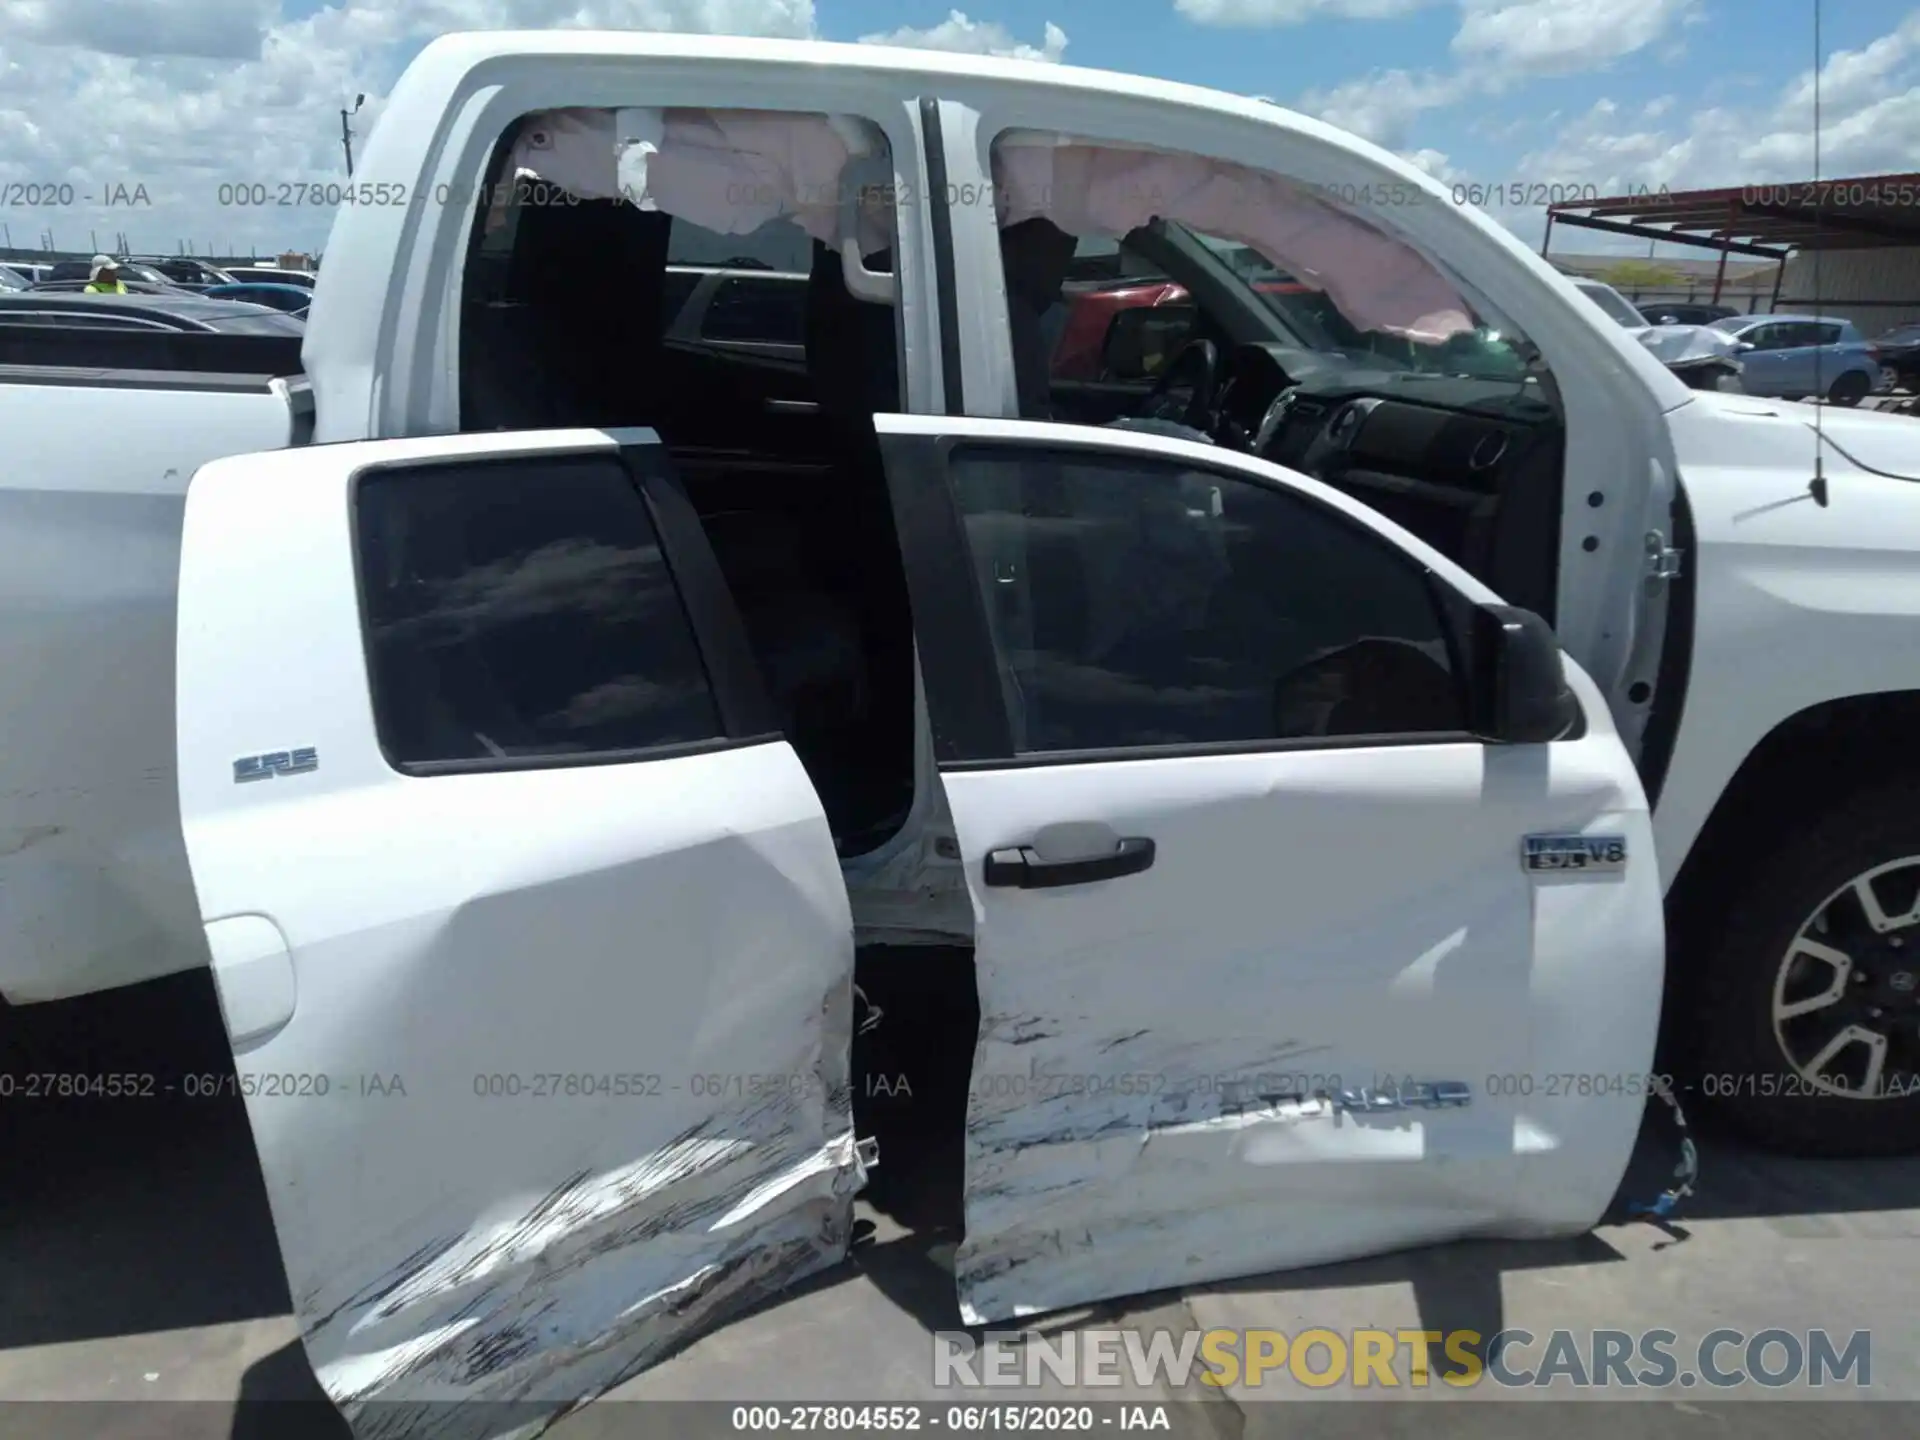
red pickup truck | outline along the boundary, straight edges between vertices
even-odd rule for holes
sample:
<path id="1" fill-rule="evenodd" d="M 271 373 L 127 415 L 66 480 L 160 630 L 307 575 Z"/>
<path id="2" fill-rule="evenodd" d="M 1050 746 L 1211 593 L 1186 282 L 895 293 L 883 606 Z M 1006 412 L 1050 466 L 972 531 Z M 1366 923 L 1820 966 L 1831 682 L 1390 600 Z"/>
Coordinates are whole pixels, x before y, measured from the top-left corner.
<path id="1" fill-rule="evenodd" d="M 1053 381 L 1097 381 L 1115 378 L 1106 374 L 1105 352 L 1113 319 L 1124 310 L 1140 307 L 1180 306 L 1192 303 L 1186 288 L 1164 277 L 1142 276 L 1069 280 L 1062 293 L 1068 312 L 1052 351 L 1050 371 Z M 1331 346 L 1355 352 L 1378 351 L 1385 347 L 1402 347 L 1407 353 L 1393 356 L 1400 363 L 1417 363 L 1411 343 L 1378 334 L 1362 335 L 1341 315 L 1322 292 L 1281 273 L 1251 281 L 1256 293 L 1277 298 L 1274 304 L 1294 327 L 1318 333 Z M 1171 326 L 1165 355 L 1147 357 L 1149 371 L 1177 349 L 1182 330 Z"/>
<path id="2" fill-rule="evenodd" d="M 1112 319 L 1125 309 L 1190 303 L 1187 289 L 1165 278 L 1141 277 L 1089 282 L 1069 282 L 1063 294 L 1069 313 L 1053 351 L 1051 371 L 1054 380 L 1098 380 L 1103 378 L 1103 354 Z M 1308 295 L 1315 292 L 1296 281 L 1276 279 L 1255 282 L 1254 288 L 1262 293 Z"/>

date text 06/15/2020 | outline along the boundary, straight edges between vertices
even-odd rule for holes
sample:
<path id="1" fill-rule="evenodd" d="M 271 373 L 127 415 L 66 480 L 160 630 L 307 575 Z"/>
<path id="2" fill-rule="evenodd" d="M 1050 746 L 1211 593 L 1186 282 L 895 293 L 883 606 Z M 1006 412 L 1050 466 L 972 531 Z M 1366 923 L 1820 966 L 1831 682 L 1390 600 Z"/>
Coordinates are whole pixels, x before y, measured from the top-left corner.
<path id="1" fill-rule="evenodd" d="M 968 1403 L 939 1406 L 911 1404 L 790 1404 L 742 1405 L 731 1408 L 730 1429 L 741 1432 L 784 1432 L 922 1431 L 970 1433 L 1002 1431 L 1040 1433 L 1155 1430 L 1173 1431 L 1170 1407 L 1162 1404 L 1068 1404 Z"/>

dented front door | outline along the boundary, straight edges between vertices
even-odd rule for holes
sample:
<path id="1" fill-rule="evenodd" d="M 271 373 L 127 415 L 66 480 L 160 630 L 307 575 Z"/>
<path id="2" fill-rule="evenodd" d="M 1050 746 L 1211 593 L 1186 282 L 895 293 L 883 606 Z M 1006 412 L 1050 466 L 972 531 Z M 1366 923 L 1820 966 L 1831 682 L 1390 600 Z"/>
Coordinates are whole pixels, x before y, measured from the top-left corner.
<path id="1" fill-rule="evenodd" d="M 1573 675 L 1588 727 L 1550 744 L 1490 744 L 1465 731 L 1466 663 L 1440 596 L 1485 603 L 1489 594 L 1411 537 L 1317 482 L 1217 447 L 1110 430 L 971 417 L 878 417 L 905 548 L 932 732 L 974 913 L 980 1020 L 967 1119 L 965 1236 L 955 1258 L 962 1314 L 972 1324 L 1478 1234 L 1537 1234 L 1584 1229 L 1611 1198 L 1641 1121 L 1663 973 L 1662 898 L 1643 790 L 1596 689 Z"/>
<path id="2" fill-rule="evenodd" d="M 565 432 L 353 444 L 223 460 L 198 473 L 186 504 L 178 629 L 178 761 L 184 831 L 225 1019 L 306 1350 L 320 1382 L 363 1433 L 493 1434 L 590 1398 L 726 1313 L 842 1256 L 858 1181 L 846 1069 L 853 955 L 848 904 L 824 814 L 794 753 L 768 723 L 723 590 L 652 436 Z"/>

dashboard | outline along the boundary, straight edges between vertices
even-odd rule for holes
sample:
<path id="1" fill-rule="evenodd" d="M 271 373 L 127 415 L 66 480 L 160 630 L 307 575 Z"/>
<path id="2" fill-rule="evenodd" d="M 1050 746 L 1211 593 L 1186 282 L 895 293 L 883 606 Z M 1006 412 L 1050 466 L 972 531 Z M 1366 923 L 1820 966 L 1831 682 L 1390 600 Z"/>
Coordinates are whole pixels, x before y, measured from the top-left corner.
<path id="1" fill-rule="evenodd" d="M 1223 365 L 1214 432 L 1218 441 L 1312 476 L 1360 499 L 1448 555 L 1515 602 L 1552 610 L 1552 545 L 1539 543 L 1539 525 L 1558 533 L 1563 432 L 1557 409 L 1537 381 L 1358 368 L 1352 361 L 1265 343 L 1235 347 Z"/>

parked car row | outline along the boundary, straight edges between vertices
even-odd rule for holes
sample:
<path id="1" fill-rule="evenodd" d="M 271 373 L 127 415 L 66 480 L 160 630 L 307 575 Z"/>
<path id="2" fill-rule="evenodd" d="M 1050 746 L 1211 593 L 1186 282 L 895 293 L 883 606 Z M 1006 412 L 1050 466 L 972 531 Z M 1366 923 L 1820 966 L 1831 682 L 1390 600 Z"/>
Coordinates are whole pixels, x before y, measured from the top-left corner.
<path id="1" fill-rule="evenodd" d="M 224 267 L 193 257 L 131 257 L 120 260 L 116 267 L 123 283 L 201 292 L 213 287 L 252 284 L 296 287 L 310 293 L 317 278 L 312 273 L 262 265 Z M 92 275 L 90 259 L 66 259 L 47 262 L 0 261 L 0 292 L 48 282 L 86 284 Z"/>
<path id="2" fill-rule="evenodd" d="M 1901 369 L 1886 358 L 1890 353 L 1900 355 L 1909 384 L 1920 374 L 1920 325 L 1902 327 L 1871 343 L 1851 321 L 1826 316 L 1799 314 L 1742 314 L 1726 306 L 1699 304 L 1630 304 L 1617 290 L 1597 280 L 1576 276 L 1572 283 L 1622 325 L 1630 329 L 1674 369 L 1684 364 L 1706 365 L 1716 356 L 1731 364 L 1740 389 L 1750 394 L 1792 399 L 1818 398 L 1839 406 L 1857 406 L 1869 395 L 1887 387 Z M 1674 339 L 1676 332 L 1689 335 L 1685 341 Z"/>
<path id="3" fill-rule="evenodd" d="M 1734 339 L 1742 363 L 1743 387 L 1750 393 L 1792 398 L 1820 397 L 1829 403 L 1852 406 L 1881 389 L 1920 390 L 1920 322 L 1896 325 L 1870 341 L 1854 323 L 1828 316 L 1793 314 L 1743 314 L 1727 306 L 1694 303 L 1674 304 L 1650 302 L 1636 308 L 1652 326 L 1699 325 L 1718 330 Z"/>
<path id="4" fill-rule="evenodd" d="M 217 297 L 133 281 L 125 294 L 84 293 L 84 282 L 57 281 L 0 292 L 0 366 L 37 363 L 70 369 L 157 372 L 188 366 L 221 373 L 252 373 L 256 369 L 298 372 L 306 311 L 290 312 L 240 298 Z"/>
<path id="5" fill-rule="evenodd" d="M 186 294 L 93 295 L 37 289 L 0 295 L 0 326 L 46 326 L 96 330 L 231 334 L 302 335 L 305 327 L 293 316 L 241 301 Z"/>
<path id="6" fill-rule="evenodd" d="M 285 324 L 258 325 L 258 317 L 266 312 L 304 322 L 316 277 L 309 273 L 265 265 L 223 267 L 206 260 L 184 256 L 146 256 L 117 258 L 113 269 L 121 290 L 113 294 L 89 292 L 97 263 L 105 257 L 0 262 L 0 296 L 62 296 L 79 302 L 78 307 L 48 302 L 9 307 L 0 317 L 6 324 L 59 325 L 94 329 L 155 330 L 208 328 L 235 333 L 285 333 Z M 197 297 L 222 303 L 228 309 L 182 309 L 177 305 L 119 306 L 101 303 L 159 299 L 178 302 Z"/>

